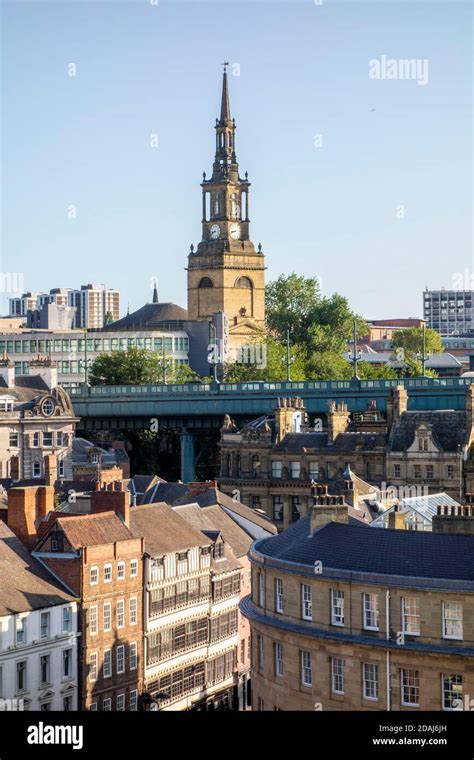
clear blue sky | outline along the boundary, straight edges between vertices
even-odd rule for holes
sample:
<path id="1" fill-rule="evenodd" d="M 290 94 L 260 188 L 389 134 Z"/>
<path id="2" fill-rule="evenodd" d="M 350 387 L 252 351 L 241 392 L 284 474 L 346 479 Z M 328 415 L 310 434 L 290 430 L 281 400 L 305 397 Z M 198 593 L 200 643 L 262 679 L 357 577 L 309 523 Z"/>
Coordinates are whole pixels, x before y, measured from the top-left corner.
<path id="1" fill-rule="evenodd" d="M 292 271 L 321 277 L 324 293 L 337 291 L 348 297 L 356 310 L 369 318 L 420 316 L 422 288 L 450 286 L 456 272 L 473 269 L 470 219 L 472 200 L 472 31 L 470 2 L 460 0 L 347 2 L 302 0 L 200 0 L 87 1 L 3 1 L 2 6 L 3 218 L 1 271 L 24 273 L 26 289 L 39 290 L 99 281 L 122 290 L 122 311 L 151 299 L 150 278 L 158 277 L 160 299 L 186 305 L 186 259 L 190 244 L 201 240 L 201 172 L 211 170 L 214 145 L 214 122 L 219 110 L 222 60 L 240 65 L 240 76 L 230 76 L 231 109 L 237 124 L 237 153 L 242 175 L 248 169 L 251 187 L 251 237 L 266 253 L 268 280 Z M 396 59 L 428 59 L 428 83 L 424 86 L 412 80 L 369 79 L 369 60 L 383 56 Z M 159 148 L 150 148 L 150 134 L 158 133 Z M 68 206 L 77 206 L 77 219 L 68 219 Z M 69 63 L 77 65 L 77 77 L 68 77 Z M 396 218 L 398 205 L 405 206 L 405 219 Z M 322 134 L 322 147 L 313 145 L 317 134 Z"/>

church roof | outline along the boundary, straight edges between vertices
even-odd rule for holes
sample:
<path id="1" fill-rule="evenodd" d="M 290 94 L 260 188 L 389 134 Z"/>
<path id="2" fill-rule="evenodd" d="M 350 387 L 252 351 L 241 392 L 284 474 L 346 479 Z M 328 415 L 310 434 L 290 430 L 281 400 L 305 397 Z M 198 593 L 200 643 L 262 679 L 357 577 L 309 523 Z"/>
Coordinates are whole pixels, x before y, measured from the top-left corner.
<path id="1" fill-rule="evenodd" d="M 183 329 L 182 324 L 176 324 L 187 320 L 188 316 L 186 310 L 174 303 L 147 303 L 136 311 L 118 320 L 107 325 L 102 329 L 105 331 L 159 329 L 170 323 L 174 323 L 175 329 Z"/>

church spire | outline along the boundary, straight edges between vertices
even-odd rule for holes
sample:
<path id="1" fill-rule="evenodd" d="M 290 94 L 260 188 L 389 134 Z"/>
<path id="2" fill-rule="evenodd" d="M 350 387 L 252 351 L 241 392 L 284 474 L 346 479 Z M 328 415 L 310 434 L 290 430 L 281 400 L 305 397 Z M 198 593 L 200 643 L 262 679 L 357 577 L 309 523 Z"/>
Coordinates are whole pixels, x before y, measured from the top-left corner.
<path id="1" fill-rule="evenodd" d="M 224 66 L 223 76 L 222 93 L 221 103 L 220 122 L 224 124 L 231 121 L 230 108 L 228 87 L 227 78 L 227 74 L 226 67 L 229 65 L 228 62 L 224 62 L 223 66 Z"/>
<path id="2" fill-rule="evenodd" d="M 155 304 L 159 302 L 158 297 L 157 283 L 155 279 L 154 284 L 152 301 L 152 303 Z"/>

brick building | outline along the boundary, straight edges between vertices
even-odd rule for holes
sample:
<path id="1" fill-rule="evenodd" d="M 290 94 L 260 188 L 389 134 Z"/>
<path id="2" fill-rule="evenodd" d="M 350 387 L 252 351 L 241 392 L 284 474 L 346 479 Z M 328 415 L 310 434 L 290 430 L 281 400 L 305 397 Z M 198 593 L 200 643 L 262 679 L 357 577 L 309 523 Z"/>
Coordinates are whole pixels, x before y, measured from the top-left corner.
<path id="1" fill-rule="evenodd" d="M 280 535 L 255 542 L 249 555 L 252 565 L 252 594 L 241 603 L 242 612 L 249 617 L 252 633 L 252 705 L 255 710 L 358 710 L 405 711 L 462 709 L 474 688 L 474 648 L 472 638 L 474 623 L 474 521 L 470 508 L 454 508 L 434 519 L 433 533 L 387 529 L 380 531 L 348 525 L 345 507 L 314 507 L 310 513 Z"/>
<path id="2" fill-rule="evenodd" d="M 142 687 L 143 665 L 143 615 L 142 611 L 143 569 L 143 538 L 134 537 L 129 527 L 129 494 L 121 491 L 94 491 L 91 498 L 91 515 L 76 515 L 50 511 L 46 518 L 38 524 L 37 536 L 28 539 L 33 546 L 33 555 L 78 598 L 80 609 L 80 641 L 79 660 L 80 708 L 94 710 L 136 710 Z M 29 489 L 11 489 L 9 494 L 15 499 L 9 505 L 9 521 L 23 519 L 19 514 L 20 508 L 14 494 Z M 49 502 L 48 511 L 54 507 Z"/>

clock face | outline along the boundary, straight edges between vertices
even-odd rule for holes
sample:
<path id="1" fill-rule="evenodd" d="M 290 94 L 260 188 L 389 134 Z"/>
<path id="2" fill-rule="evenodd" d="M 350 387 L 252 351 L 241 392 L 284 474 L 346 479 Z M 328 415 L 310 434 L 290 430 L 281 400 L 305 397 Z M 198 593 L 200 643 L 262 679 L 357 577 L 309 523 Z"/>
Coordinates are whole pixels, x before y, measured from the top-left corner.
<path id="1" fill-rule="evenodd" d="M 240 236 L 240 225 L 237 223 L 232 223 L 229 229 L 231 239 L 238 239 Z"/>
<path id="2" fill-rule="evenodd" d="M 220 228 L 218 224 L 213 224 L 210 229 L 210 234 L 211 238 L 215 240 L 219 238 L 220 236 Z"/>

